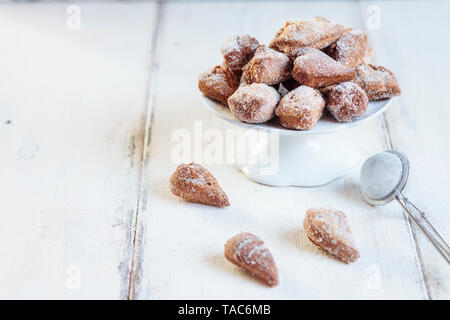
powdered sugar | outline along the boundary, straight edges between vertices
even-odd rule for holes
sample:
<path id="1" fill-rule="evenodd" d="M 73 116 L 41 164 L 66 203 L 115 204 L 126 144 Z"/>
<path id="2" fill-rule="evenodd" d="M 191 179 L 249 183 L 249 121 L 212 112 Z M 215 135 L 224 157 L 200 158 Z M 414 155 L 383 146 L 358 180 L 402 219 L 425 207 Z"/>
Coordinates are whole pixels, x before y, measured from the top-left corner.
<path id="1" fill-rule="evenodd" d="M 345 82 L 337 85 L 330 89 L 328 95 L 328 102 L 327 107 L 330 112 L 338 121 L 343 122 L 350 121 L 364 115 L 367 109 L 368 103 L 368 99 L 366 94 L 357 84 L 350 82 Z"/>
<path id="2" fill-rule="evenodd" d="M 280 99 L 280 94 L 273 88 L 264 84 L 254 83 L 250 85 L 241 87 L 228 99 L 230 110 L 237 119 L 249 123 L 261 123 L 269 121 L 274 115 L 274 111 Z"/>
<path id="3" fill-rule="evenodd" d="M 249 83 L 264 83 L 270 85 L 277 84 L 291 78 L 292 62 L 285 54 L 263 46 L 260 46 L 256 51 L 254 57 L 243 68 L 244 75 Z"/>
<path id="4" fill-rule="evenodd" d="M 206 86 L 211 87 L 215 87 L 221 93 L 219 94 L 224 94 L 226 89 L 222 84 L 227 82 L 227 78 L 225 74 L 223 73 L 204 73 L 200 75 L 199 80 L 205 83 Z"/>
<path id="5" fill-rule="evenodd" d="M 240 233 L 229 239 L 225 245 L 225 255 L 228 260 L 249 272 L 253 275 L 264 280 L 269 286 L 274 286 L 278 284 L 278 272 L 273 258 L 269 250 L 265 247 L 264 243 L 261 239 L 250 233 Z"/>
<path id="6" fill-rule="evenodd" d="M 292 75 L 300 84 L 307 85 L 316 88 L 326 87 L 334 84 L 353 79 L 357 75 L 354 71 L 346 67 L 319 50 L 311 48 L 305 48 L 298 51 L 299 55 L 295 60 Z"/>
<path id="7" fill-rule="evenodd" d="M 201 74 L 200 73 L 198 84 L 200 91 L 206 96 L 210 98 L 221 102 L 226 104 L 228 97 L 232 95 L 236 90 L 239 84 L 239 83 L 234 74 L 223 66 L 215 66 L 209 70 Z"/>
<path id="8" fill-rule="evenodd" d="M 249 35 L 232 35 L 226 42 L 222 47 L 221 51 L 224 57 L 224 62 L 225 66 L 231 70 L 240 70 L 253 57 L 255 50 L 259 47 L 259 42 L 254 38 Z"/>
<path id="9" fill-rule="evenodd" d="M 204 168 L 200 164 L 191 163 L 189 164 L 182 164 L 178 166 L 176 170 L 172 175 L 170 179 L 170 189 L 172 193 L 188 201 L 193 202 L 202 203 L 219 207 L 229 206 L 228 198 L 218 184 L 216 179 Z"/>
<path id="10" fill-rule="evenodd" d="M 366 93 L 370 101 L 371 100 L 377 100 L 381 99 L 388 98 L 399 95 L 401 91 L 397 81 L 393 73 L 389 70 L 381 66 L 367 65 L 361 65 L 356 68 L 357 76 L 353 81 L 361 87 Z"/>
<path id="11" fill-rule="evenodd" d="M 312 19 L 296 20 L 287 21 L 286 25 L 278 31 L 271 43 L 270 46 L 286 53 L 292 58 L 295 58 L 295 51 L 304 47 L 311 47 L 320 49 L 327 46 L 341 37 L 344 32 L 344 28 L 342 25 L 334 24 L 323 18 L 316 17 Z"/>
<path id="12" fill-rule="evenodd" d="M 303 223 L 305 230 L 310 240 L 321 247 L 345 262 L 353 262 L 359 258 L 359 253 L 354 244 L 352 234 L 345 214 L 341 211 L 330 208 L 314 208 L 312 209 L 308 209 Z"/>
<path id="13" fill-rule="evenodd" d="M 283 97 L 280 102 L 276 110 L 276 115 L 280 116 L 280 122 L 283 126 L 299 130 L 308 130 L 313 127 L 322 115 L 325 106 L 325 102 L 319 91 L 307 86 L 300 86 Z"/>
<path id="14" fill-rule="evenodd" d="M 354 29 L 345 35 L 341 37 L 338 41 L 327 48 L 326 52 L 337 61 L 349 68 L 354 68 L 362 62 L 366 57 L 368 50 L 367 36 L 366 33 L 360 30 Z"/>
<path id="15" fill-rule="evenodd" d="M 242 237 L 234 249 L 234 252 L 237 258 L 242 262 L 248 265 L 253 265 L 261 271 L 268 269 L 269 265 L 266 260 L 273 260 L 272 256 L 269 251 L 264 245 L 262 240 L 251 234 L 247 234 L 243 237 Z"/>

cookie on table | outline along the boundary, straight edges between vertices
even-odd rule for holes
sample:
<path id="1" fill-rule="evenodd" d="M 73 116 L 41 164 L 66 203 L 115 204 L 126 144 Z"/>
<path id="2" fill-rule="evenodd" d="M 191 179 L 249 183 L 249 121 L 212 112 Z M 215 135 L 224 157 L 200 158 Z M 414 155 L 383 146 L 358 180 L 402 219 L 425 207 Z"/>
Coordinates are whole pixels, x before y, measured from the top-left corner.
<path id="1" fill-rule="evenodd" d="M 227 196 L 211 173 L 201 165 L 193 163 L 188 164 L 180 164 L 170 178 L 170 189 L 173 194 L 189 202 L 200 203 L 218 207 L 230 206 Z"/>
<path id="2" fill-rule="evenodd" d="M 309 239 L 316 245 L 322 248 L 346 263 L 350 263 L 356 261 L 360 256 L 359 252 L 356 248 L 353 239 L 352 233 L 349 226 L 346 215 L 342 211 L 331 208 L 312 208 L 307 210 L 303 223 L 305 231 Z"/>
<path id="3" fill-rule="evenodd" d="M 259 45 L 258 40 L 250 35 L 245 34 L 243 35 L 234 35 L 229 38 L 222 47 L 221 51 L 224 58 L 224 66 L 232 71 L 236 71 L 240 70 L 250 61 Z"/>
<path id="4" fill-rule="evenodd" d="M 347 122 L 359 118 L 365 114 L 368 106 L 368 98 L 365 92 L 356 84 L 352 82 L 343 82 L 331 88 L 330 89 L 327 95 L 327 108 L 337 121 L 342 122 Z"/>
<path id="5" fill-rule="evenodd" d="M 315 88 L 323 88 L 335 84 L 351 80 L 356 77 L 356 72 L 352 69 L 346 67 L 321 51 L 313 48 L 306 48 L 299 50 L 299 56 L 295 59 L 292 74 L 293 78 L 302 85 L 306 85 Z"/>
<path id="6" fill-rule="evenodd" d="M 243 68 L 243 73 L 249 83 L 264 83 L 270 85 L 277 84 L 291 78 L 292 61 L 283 53 L 274 50 L 262 45 L 256 51 L 252 59 Z"/>
<path id="7" fill-rule="evenodd" d="M 367 35 L 363 30 L 354 29 L 349 32 L 340 38 L 339 40 L 327 47 L 326 52 L 330 56 L 337 61 L 341 63 L 348 68 L 354 68 L 364 61 L 365 57 L 367 60 L 367 55 L 369 48 L 367 40 Z"/>
<path id="8" fill-rule="evenodd" d="M 280 94 L 273 87 L 260 83 L 253 83 L 246 86 L 241 86 L 233 95 L 229 97 L 228 102 L 229 107 L 234 116 L 241 121 L 248 123 L 263 123 L 268 121 L 274 117 L 274 111 L 280 99 Z"/>
<path id="9" fill-rule="evenodd" d="M 280 29 L 276 34 L 274 38 L 270 43 L 270 47 L 277 50 L 286 53 L 292 60 L 296 57 L 298 49 L 306 47 L 321 49 L 326 47 L 340 38 L 345 33 L 345 28 L 341 25 L 332 23 L 323 18 L 316 17 L 311 19 L 292 20 L 286 22 L 285 26 Z"/>
<path id="10" fill-rule="evenodd" d="M 250 233 L 240 233 L 229 239 L 225 245 L 225 256 L 230 262 L 247 271 L 254 276 L 264 281 L 269 286 L 274 287 L 279 284 L 277 267 L 276 266 L 272 255 L 269 250 L 265 247 L 263 240 Z"/>
<path id="11" fill-rule="evenodd" d="M 226 105 L 228 97 L 232 95 L 237 89 L 239 85 L 238 78 L 229 70 L 225 66 L 218 65 L 199 75 L 198 86 L 201 92 L 207 97 L 213 99 L 222 103 Z"/>
<path id="12" fill-rule="evenodd" d="M 397 96 L 401 94 L 401 90 L 399 85 L 395 76 L 391 71 L 384 67 L 380 66 L 376 66 L 371 64 L 367 65 L 361 64 L 356 69 L 357 77 L 352 81 L 357 84 L 365 91 L 367 95 L 369 100 L 378 100 L 392 97 Z"/>
<path id="13" fill-rule="evenodd" d="M 325 101 L 319 91 L 307 86 L 300 86 L 287 94 L 281 99 L 275 111 L 275 113 L 279 118 L 281 125 L 287 128 L 299 130 L 310 130 L 315 126 L 318 120 L 322 117 L 325 106 Z"/>

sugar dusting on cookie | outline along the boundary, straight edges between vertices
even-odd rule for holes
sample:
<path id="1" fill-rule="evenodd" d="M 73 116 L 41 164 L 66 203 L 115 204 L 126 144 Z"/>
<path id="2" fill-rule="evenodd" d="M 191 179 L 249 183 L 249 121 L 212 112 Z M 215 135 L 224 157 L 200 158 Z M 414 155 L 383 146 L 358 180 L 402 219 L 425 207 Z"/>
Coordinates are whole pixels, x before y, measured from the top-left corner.
<path id="1" fill-rule="evenodd" d="M 265 281 L 270 286 L 276 286 L 278 283 L 278 272 L 272 255 L 269 250 L 265 247 L 264 243 L 261 239 L 250 233 L 240 233 L 229 239 L 225 245 L 225 255 L 228 260 L 247 271 L 251 274 Z"/>
<path id="2" fill-rule="evenodd" d="M 359 257 L 359 251 L 356 249 L 346 215 L 342 211 L 331 208 L 312 208 L 307 210 L 303 225 L 308 238 L 314 243 L 338 258 L 344 262 L 348 263 L 356 261 Z"/>

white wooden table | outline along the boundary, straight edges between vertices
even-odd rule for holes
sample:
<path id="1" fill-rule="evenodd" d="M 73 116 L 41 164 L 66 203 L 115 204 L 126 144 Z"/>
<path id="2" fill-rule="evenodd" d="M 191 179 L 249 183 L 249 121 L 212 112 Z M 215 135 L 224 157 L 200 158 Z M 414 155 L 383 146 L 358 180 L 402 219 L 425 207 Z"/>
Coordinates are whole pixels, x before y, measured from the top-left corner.
<path id="1" fill-rule="evenodd" d="M 411 175 L 407 193 L 425 211 L 444 237 L 450 239 L 449 161 L 450 157 L 450 99 L 447 80 L 450 71 L 448 39 L 450 3 L 429 1 L 399 2 L 332 2 L 188 3 L 180 2 L 82 3 L 0 3 L 0 243 L 0 298 L 89 298 L 148 299 L 245 298 L 296 299 L 345 298 L 450 299 L 450 268 L 395 203 L 375 208 L 363 203 L 358 186 L 358 168 L 331 184 L 318 188 L 274 188 L 253 183 L 230 165 L 207 164 L 229 195 L 231 206 L 222 210 L 181 201 L 170 193 L 167 180 L 177 164 L 171 161 L 172 133 L 179 128 L 193 130 L 195 120 L 201 121 L 203 128 L 225 129 L 229 126 L 207 112 L 200 102 L 196 81 L 199 72 L 221 61 L 219 47 L 227 36 L 241 32 L 250 33 L 266 44 L 287 18 L 322 16 L 345 25 L 366 28 L 367 8 L 375 3 L 380 10 L 380 28 L 367 30 L 375 52 L 375 60 L 396 72 L 403 92 L 384 116 L 357 129 L 356 139 L 366 156 L 392 147 L 407 154 L 411 162 Z M 350 265 L 340 263 L 312 245 L 306 238 L 301 226 L 305 210 L 314 206 L 333 206 L 347 212 L 361 255 L 360 260 Z M 223 244 L 233 234 L 249 230 L 263 238 L 275 257 L 279 269 L 281 284 L 276 288 L 267 288 L 230 264 L 223 256 Z M 78 7 L 80 11 L 80 30 L 72 19 Z"/>

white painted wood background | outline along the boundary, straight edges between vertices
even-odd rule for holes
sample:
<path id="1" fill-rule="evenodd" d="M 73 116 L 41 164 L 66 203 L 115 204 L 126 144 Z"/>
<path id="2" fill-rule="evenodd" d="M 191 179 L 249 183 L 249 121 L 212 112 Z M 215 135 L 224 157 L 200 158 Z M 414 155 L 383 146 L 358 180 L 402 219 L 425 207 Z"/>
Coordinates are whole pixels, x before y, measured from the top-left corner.
<path id="1" fill-rule="evenodd" d="M 444 237 L 450 239 L 449 207 L 450 101 L 445 80 L 450 72 L 448 57 L 449 3 L 428 1 L 370 2 L 241 2 L 223 3 L 199 2 L 130 3 L 114 2 L 90 3 L 81 1 L 60 3 L 0 4 L 0 231 L 0 298 L 62 298 L 165 299 L 228 298 L 315 299 L 327 298 L 450 299 L 450 268 L 396 204 L 373 208 L 363 202 L 358 187 L 358 168 L 331 184 L 318 188 L 274 188 L 253 183 L 231 166 L 217 164 L 207 165 L 230 197 L 231 206 L 222 210 L 181 201 L 170 193 L 167 180 L 177 164 L 171 161 L 172 131 L 181 128 L 192 130 L 194 121 L 201 120 L 204 128 L 230 128 L 207 112 L 200 102 L 196 81 L 199 72 L 221 61 L 219 49 L 226 36 L 240 32 L 250 33 L 266 44 L 287 18 L 319 16 L 350 26 L 365 28 L 368 7 L 375 4 L 381 11 L 381 29 L 367 30 L 375 52 L 375 60 L 396 72 L 403 92 L 385 115 L 355 130 L 355 141 L 367 156 L 392 147 L 406 153 L 411 161 L 411 175 L 407 193 L 425 211 Z M 360 260 L 350 265 L 340 263 L 312 245 L 305 236 L 301 224 L 306 209 L 315 206 L 333 206 L 347 212 L 361 255 Z M 267 288 L 226 261 L 223 256 L 223 245 L 230 236 L 243 231 L 253 232 L 263 238 L 276 259 L 282 284 L 276 288 Z M 66 26 L 67 8 L 72 3 L 81 8 L 81 30 L 71 30 Z"/>

